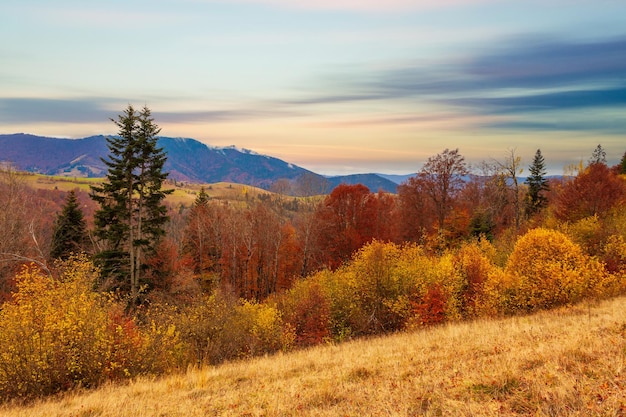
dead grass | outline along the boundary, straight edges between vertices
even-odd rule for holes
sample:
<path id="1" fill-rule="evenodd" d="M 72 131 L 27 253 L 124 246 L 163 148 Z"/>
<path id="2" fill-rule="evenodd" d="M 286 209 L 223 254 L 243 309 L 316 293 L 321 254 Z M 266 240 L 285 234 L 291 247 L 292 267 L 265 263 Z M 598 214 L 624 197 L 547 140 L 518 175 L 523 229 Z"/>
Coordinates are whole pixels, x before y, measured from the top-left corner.
<path id="1" fill-rule="evenodd" d="M 193 204 L 201 188 L 204 187 L 206 192 L 210 198 L 226 201 L 235 202 L 248 201 L 246 200 L 256 198 L 261 194 L 274 194 L 270 192 L 256 187 L 239 184 L 223 182 L 211 184 L 196 184 L 185 182 L 167 182 L 164 188 L 171 189 L 175 191 L 168 196 L 166 200 L 170 205 L 175 206 L 182 204 L 188 206 Z M 90 186 L 100 184 L 103 178 L 93 178 L 69 176 L 57 176 L 20 172 L 20 177 L 25 184 L 35 189 L 40 189 L 68 191 L 76 189 L 90 193 Z"/>
<path id="2" fill-rule="evenodd" d="M 319 347 L 308 350 L 228 364 L 158 379 L 141 379 L 124 386 L 108 385 L 96 391 L 69 394 L 22 407 L 17 406 L 0 408 L 0 415 L 8 417 L 67 416 L 85 417 L 164 416 L 490 416 L 523 415 L 568 416 L 626 416 L 626 297 L 595 304 L 589 310 L 586 305 L 523 317 L 455 324 L 410 333 Z"/>

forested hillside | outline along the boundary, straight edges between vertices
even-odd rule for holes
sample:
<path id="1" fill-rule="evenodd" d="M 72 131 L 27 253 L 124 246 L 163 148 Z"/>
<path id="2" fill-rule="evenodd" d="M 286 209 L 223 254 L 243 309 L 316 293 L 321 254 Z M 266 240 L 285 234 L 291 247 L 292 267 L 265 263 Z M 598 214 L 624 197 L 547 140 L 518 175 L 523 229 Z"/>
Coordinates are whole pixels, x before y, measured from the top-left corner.
<path id="1" fill-rule="evenodd" d="M 446 150 L 430 158 L 419 173 L 400 186 L 397 195 L 371 191 L 363 185 L 339 185 L 325 196 L 296 198 L 274 193 L 251 193 L 242 187 L 236 199 L 211 198 L 212 184 L 196 187 L 193 202 L 185 204 L 165 192 L 163 234 L 134 236 L 137 264 L 137 282 L 120 281 L 114 266 L 126 268 L 124 258 L 102 264 L 102 254 L 123 248 L 101 230 L 106 198 L 93 199 L 95 193 L 106 197 L 106 184 L 68 191 L 31 188 L 20 173 L 6 166 L 0 173 L 0 286 L 3 304 L 0 310 L 0 391 L 2 399 L 30 399 L 77 387 L 91 387 L 144 374 L 161 374 L 196 366 L 319 344 L 485 317 L 517 315 L 624 294 L 626 287 L 626 162 L 609 168 L 599 146 L 571 177 L 547 181 L 540 150 L 528 168 L 533 175 L 524 183 L 515 176 L 522 162 L 512 151 L 504 160 L 489 165 L 479 174 L 470 171 L 459 150 Z M 148 193 L 142 207 L 127 214 L 148 223 Z M 128 186 L 133 190 L 148 182 L 132 183 Z M 107 228 L 118 220 L 106 216 Z M 164 192 L 173 185 L 163 182 Z M 139 190 L 127 198 L 138 198 Z"/>

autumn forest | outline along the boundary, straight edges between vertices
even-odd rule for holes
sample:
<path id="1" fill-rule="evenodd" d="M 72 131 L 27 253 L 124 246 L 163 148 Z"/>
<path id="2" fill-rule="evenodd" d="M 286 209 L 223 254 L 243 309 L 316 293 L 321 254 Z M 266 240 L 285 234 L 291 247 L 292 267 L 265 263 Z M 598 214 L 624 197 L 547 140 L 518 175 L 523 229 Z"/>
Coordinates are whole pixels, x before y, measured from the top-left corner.
<path id="1" fill-rule="evenodd" d="M 186 184 L 186 193 L 193 196 L 189 203 L 175 199 L 172 191 L 181 187 L 154 170 L 166 157 L 148 141 L 159 132 L 148 114 L 133 111 L 116 121 L 122 134 L 127 129 L 131 138 L 137 123 L 141 148 L 157 157 L 143 167 L 149 181 L 125 188 L 119 162 L 124 158 L 124 142 L 111 143 L 110 176 L 88 188 L 77 186 L 69 191 L 31 187 L 27 174 L 5 165 L 0 173 L 0 353 L 0 398 L 27 400 L 79 387 L 90 387 L 147 374 L 155 375 L 231 360 L 379 334 L 414 330 L 443 323 L 487 317 L 518 315 L 626 293 L 626 153 L 618 166 L 608 166 L 602 146 L 590 151 L 589 159 L 569 168 L 569 175 L 547 178 L 541 149 L 526 165 L 512 149 L 500 159 L 469 167 L 459 149 L 445 150 L 429 158 L 417 174 L 399 186 L 396 194 L 377 192 L 362 185 L 341 185 L 322 195 L 290 196 L 287 189 L 240 193 L 228 198 L 216 195 L 211 184 Z M 124 223 L 117 201 L 127 202 L 139 200 L 128 213 L 147 213 L 140 223 Z M 128 200 L 120 198 L 119 189 L 128 189 Z"/>

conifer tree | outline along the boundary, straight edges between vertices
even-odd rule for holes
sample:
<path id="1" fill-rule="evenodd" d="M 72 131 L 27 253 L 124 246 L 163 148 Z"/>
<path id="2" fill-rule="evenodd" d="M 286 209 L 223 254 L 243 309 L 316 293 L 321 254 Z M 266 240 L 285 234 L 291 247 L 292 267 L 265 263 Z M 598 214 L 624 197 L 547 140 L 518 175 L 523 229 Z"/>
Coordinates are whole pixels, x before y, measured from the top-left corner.
<path id="1" fill-rule="evenodd" d="M 194 207 L 202 206 L 206 206 L 208 203 L 210 199 L 209 195 L 206 192 L 205 188 L 201 187 L 200 191 L 197 196 L 194 202 Z"/>
<path id="2" fill-rule="evenodd" d="M 64 260 L 73 254 L 78 254 L 84 251 L 84 247 L 88 240 L 87 229 L 83 213 L 78 203 L 75 192 L 76 191 L 72 190 L 68 193 L 65 203 L 57 217 L 54 224 L 50 256 L 54 259 L 60 258 Z"/>
<path id="3" fill-rule="evenodd" d="M 163 171 L 166 155 L 162 148 L 157 147 L 157 136 L 161 129 L 155 124 L 150 111 L 146 106 L 138 113 L 130 104 L 122 115 L 118 115 L 118 120 L 111 119 L 119 129 L 118 136 L 107 138 L 109 150 L 108 159 L 102 159 L 108 168 L 106 178 L 101 186 L 92 186 L 91 197 L 101 205 L 94 215 L 95 236 L 100 239 L 101 247 L 96 257 L 105 278 L 113 279 L 113 288 L 128 292 L 132 300 L 136 301 L 142 285 L 146 284 L 142 279 L 146 257 L 153 252 L 159 240 L 164 234 L 164 224 L 169 220 L 163 200 L 173 190 L 163 190 L 162 186 L 168 174 Z"/>
<path id="4" fill-rule="evenodd" d="M 540 149 L 537 149 L 532 163 L 529 168 L 530 175 L 525 182 L 528 186 L 526 211 L 528 215 L 532 215 L 545 206 L 547 202 L 547 199 L 544 194 L 549 188 L 548 182 L 545 176 L 546 172 L 545 165 L 545 161 Z"/>
<path id="5" fill-rule="evenodd" d="M 604 149 L 601 145 L 602 144 L 598 144 L 596 148 L 594 150 L 591 157 L 588 161 L 588 165 L 596 164 L 597 163 L 606 164 L 607 162 L 606 157 L 606 153 Z"/>

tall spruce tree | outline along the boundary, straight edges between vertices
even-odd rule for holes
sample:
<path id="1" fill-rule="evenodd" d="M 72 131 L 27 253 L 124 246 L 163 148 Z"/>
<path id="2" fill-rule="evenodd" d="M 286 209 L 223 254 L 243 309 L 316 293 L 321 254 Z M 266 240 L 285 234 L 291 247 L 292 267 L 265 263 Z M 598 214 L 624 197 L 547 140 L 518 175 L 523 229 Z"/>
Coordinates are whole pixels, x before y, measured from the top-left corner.
<path id="1" fill-rule="evenodd" d="M 154 250 L 159 240 L 164 234 L 164 225 L 169 219 L 163 199 L 174 190 L 163 190 L 162 186 L 168 174 L 163 171 L 166 155 L 162 148 L 157 147 L 159 127 L 155 124 L 150 111 L 146 106 L 138 113 L 130 104 L 117 120 L 111 119 L 119 129 L 118 136 L 107 138 L 109 150 L 108 159 L 102 159 L 108 168 L 106 178 L 101 186 L 92 186 L 91 198 L 100 204 L 100 208 L 94 213 L 95 236 L 100 239 L 101 247 L 95 258 L 102 269 L 104 277 L 112 280 L 110 287 L 129 293 L 131 300 L 136 301 L 145 282 L 142 275 L 146 268 L 145 260 Z"/>
<path id="2" fill-rule="evenodd" d="M 67 195 L 65 203 L 57 217 L 54 224 L 50 256 L 54 259 L 66 259 L 73 254 L 78 254 L 84 251 L 84 248 L 88 240 L 87 228 L 83 213 L 78 203 L 75 192 L 76 191 L 72 190 Z"/>
<path id="3" fill-rule="evenodd" d="M 532 163 L 529 168 L 530 175 L 525 182 L 528 186 L 526 211 L 529 216 L 537 212 L 547 204 L 547 199 L 543 192 L 549 191 L 549 185 L 547 180 L 545 177 L 546 174 L 545 161 L 540 149 L 537 149 Z"/>

